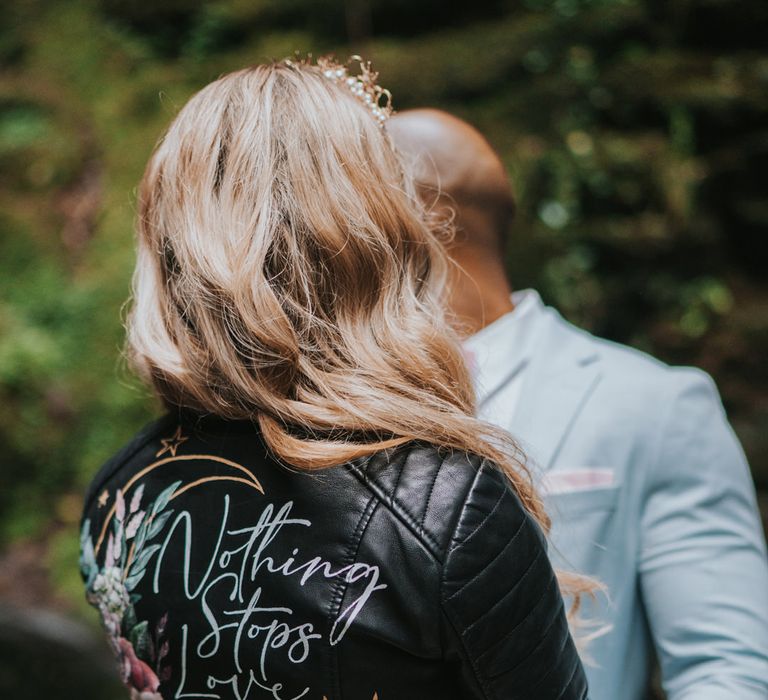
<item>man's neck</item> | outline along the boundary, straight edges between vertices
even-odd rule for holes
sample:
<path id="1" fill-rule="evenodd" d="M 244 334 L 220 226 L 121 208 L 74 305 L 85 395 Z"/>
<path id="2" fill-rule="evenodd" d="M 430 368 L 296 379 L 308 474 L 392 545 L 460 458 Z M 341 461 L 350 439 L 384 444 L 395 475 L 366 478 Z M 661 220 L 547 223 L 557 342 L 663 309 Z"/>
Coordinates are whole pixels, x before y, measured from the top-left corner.
<path id="1" fill-rule="evenodd" d="M 506 277 L 504 269 L 497 260 L 490 261 L 475 255 L 454 255 L 455 266 L 452 271 L 448 304 L 454 326 L 462 337 L 468 337 L 515 309 L 511 298 L 512 289 Z"/>

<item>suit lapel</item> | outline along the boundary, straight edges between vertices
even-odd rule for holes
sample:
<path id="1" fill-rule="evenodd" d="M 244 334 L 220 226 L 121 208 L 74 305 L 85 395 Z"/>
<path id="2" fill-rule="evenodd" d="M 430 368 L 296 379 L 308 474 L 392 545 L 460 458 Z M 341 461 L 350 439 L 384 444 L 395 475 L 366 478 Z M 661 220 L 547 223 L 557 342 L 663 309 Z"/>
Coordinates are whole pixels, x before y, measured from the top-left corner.
<path id="1" fill-rule="evenodd" d="M 541 334 L 529 370 L 526 374 L 519 401 L 509 431 L 518 438 L 534 462 L 544 469 L 550 468 L 573 424 L 601 377 L 600 358 L 588 336 L 570 325 L 552 309 L 547 308 L 542 322 L 546 325 Z"/>

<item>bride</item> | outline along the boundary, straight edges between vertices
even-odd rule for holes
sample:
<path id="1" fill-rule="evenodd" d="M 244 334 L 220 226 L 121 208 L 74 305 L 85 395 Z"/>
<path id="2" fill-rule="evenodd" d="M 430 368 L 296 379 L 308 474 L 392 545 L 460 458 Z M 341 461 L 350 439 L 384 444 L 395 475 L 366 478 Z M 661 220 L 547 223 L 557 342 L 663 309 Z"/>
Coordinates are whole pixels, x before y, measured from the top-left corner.
<path id="1" fill-rule="evenodd" d="M 585 584 L 576 576 L 555 575 L 546 556 L 547 519 L 511 438 L 475 418 L 472 389 L 458 342 L 441 311 L 448 263 L 442 246 L 447 232 L 433 224 L 386 132 L 390 100 L 367 63 L 357 69 L 323 60 L 259 65 L 224 76 L 201 90 L 181 109 L 149 161 L 138 195 L 138 252 L 127 344 L 134 366 L 162 400 L 168 411 L 103 466 L 86 495 L 80 562 L 89 600 L 99 609 L 124 682 L 136 698 L 328 698 L 414 700 L 473 698 L 579 700 L 587 697 L 586 680 L 569 631 L 562 593 L 577 596 Z"/>

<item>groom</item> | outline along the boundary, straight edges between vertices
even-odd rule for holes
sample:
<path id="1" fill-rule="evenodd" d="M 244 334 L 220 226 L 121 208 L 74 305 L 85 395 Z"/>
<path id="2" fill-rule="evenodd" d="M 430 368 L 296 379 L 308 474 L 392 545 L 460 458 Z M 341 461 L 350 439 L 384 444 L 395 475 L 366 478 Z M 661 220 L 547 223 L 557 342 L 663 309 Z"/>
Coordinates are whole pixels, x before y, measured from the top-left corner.
<path id="1" fill-rule="evenodd" d="M 670 700 L 765 700 L 768 696 L 768 565 L 748 464 L 723 412 L 717 390 L 709 376 L 697 369 L 670 367 L 631 348 L 599 339 L 569 324 L 531 289 L 513 293 L 504 271 L 506 237 L 515 207 L 504 167 L 484 138 L 468 124 L 437 110 L 411 110 L 391 118 L 388 129 L 406 159 L 413 159 L 422 196 L 435 213 L 455 215 L 457 234 L 449 251 L 455 263 L 448 304 L 456 325 L 466 336 L 465 347 L 476 385 L 480 416 L 512 432 L 540 471 L 537 477 L 552 519 L 551 554 L 556 566 L 592 575 L 606 584 L 608 594 L 586 604 L 585 616 L 610 625 L 610 630 L 592 642 L 588 650 L 595 663 L 587 668 L 592 700 L 640 700 L 647 695 L 651 647 L 658 655 L 664 687 Z"/>

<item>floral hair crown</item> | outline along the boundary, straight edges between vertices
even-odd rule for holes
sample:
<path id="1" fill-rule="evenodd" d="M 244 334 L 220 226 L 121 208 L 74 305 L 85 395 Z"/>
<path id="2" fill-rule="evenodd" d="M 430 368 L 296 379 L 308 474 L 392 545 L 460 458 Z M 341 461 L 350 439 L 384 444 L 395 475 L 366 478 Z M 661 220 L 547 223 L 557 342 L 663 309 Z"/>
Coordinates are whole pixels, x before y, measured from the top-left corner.
<path id="1" fill-rule="evenodd" d="M 360 56 L 354 55 L 344 64 L 339 63 L 333 58 L 328 56 L 317 58 L 317 64 L 326 78 L 336 83 L 343 85 L 368 108 L 376 120 L 382 125 L 393 112 L 391 93 L 377 84 L 378 72 L 372 70 L 370 61 L 364 61 Z M 359 71 L 357 75 L 352 75 L 348 65 L 356 61 L 359 65 Z"/>
<path id="2" fill-rule="evenodd" d="M 391 93 L 377 84 L 378 72 L 372 70 L 370 61 L 364 61 L 359 55 L 352 55 L 346 65 L 337 63 L 332 57 L 322 57 L 318 59 L 317 64 L 326 78 L 346 86 L 350 92 L 367 106 L 381 126 L 393 112 Z M 353 62 L 358 62 L 360 71 L 358 75 L 350 75 L 347 65 Z"/>

